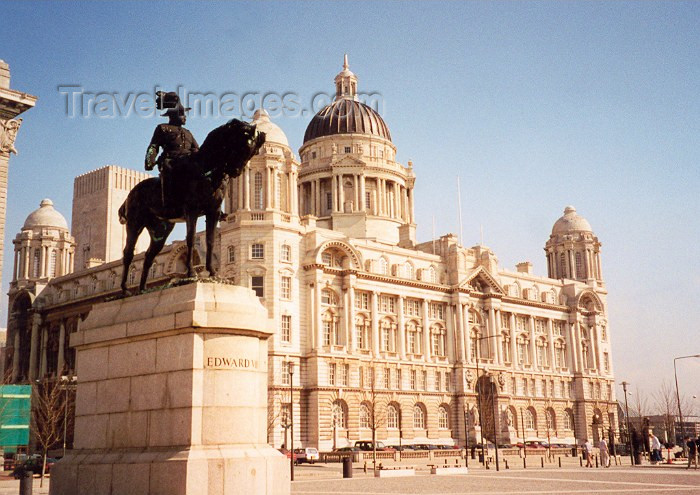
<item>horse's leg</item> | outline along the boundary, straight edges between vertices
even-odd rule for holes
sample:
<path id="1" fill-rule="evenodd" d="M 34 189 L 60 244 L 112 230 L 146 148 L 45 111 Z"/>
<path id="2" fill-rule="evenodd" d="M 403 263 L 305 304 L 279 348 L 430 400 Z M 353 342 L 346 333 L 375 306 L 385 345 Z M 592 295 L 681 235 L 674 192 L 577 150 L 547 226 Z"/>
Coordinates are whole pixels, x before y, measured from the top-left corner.
<path id="1" fill-rule="evenodd" d="M 216 226 L 219 219 L 219 211 L 218 209 L 213 213 L 206 214 L 206 268 L 212 278 L 216 276 L 216 271 L 212 264 L 214 243 Z"/>
<path id="2" fill-rule="evenodd" d="M 187 234 L 186 232 L 187 255 L 187 277 L 190 278 L 195 277 L 195 273 L 193 265 L 194 251 L 193 246 L 197 220 L 197 216 L 196 213 L 188 213 L 185 214 L 186 220 L 186 226 Z"/>
<path id="3" fill-rule="evenodd" d="M 151 239 L 149 246 L 145 254 L 144 262 L 139 287 L 139 291 L 144 291 L 146 287 L 146 284 L 149 272 L 155 258 L 164 246 L 170 233 L 173 229 L 174 225 L 168 222 L 162 222 L 155 226 L 150 226 L 148 228 Z"/>
<path id="4" fill-rule="evenodd" d="M 127 294 L 127 279 L 130 267 L 133 257 L 136 243 L 140 234 L 143 230 L 144 226 L 139 224 L 135 224 L 135 222 L 127 222 L 126 228 L 127 236 L 125 246 L 123 252 L 123 270 L 121 284 L 122 293 Z"/>

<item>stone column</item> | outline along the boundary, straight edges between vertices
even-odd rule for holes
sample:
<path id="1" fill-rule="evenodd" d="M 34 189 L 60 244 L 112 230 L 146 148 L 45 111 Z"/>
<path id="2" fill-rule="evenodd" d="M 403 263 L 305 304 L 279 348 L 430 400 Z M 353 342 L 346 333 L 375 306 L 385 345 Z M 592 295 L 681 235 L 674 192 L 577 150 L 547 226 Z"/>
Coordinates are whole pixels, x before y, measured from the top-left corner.
<path id="1" fill-rule="evenodd" d="M 359 178 L 360 179 L 359 188 L 360 192 L 360 196 L 359 207 L 360 211 L 365 211 L 366 209 L 366 190 L 365 177 L 363 173 Z"/>
<path id="2" fill-rule="evenodd" d="M 288 495 L 290 491 L 289 462 L 285 457 L 267 444 L 268 339 L 273 333 L 266 310 L 249 288 L 220 284 L 192 283 L 187 285 L 95 305 L 78 332 L 71 334 L 71 344 L 77 351 L 78 377 L 75 417 L 75 447 L 52 469 L 50 495 L 140 494 L 157 495 L 208 495 L 235 494 Z"/>
<path id="3" fill-rule="evenodd" d="M 379 337 L 378 312 L 378 293 L 375 291 L 371 291 L 371 313 L 372 349 L 373 357 L 379 357 L 380 348 Z"/>
<path id="4" fill-rule="evenodd" d="M 336 214 L 339 210 L 338 183 L 338 176 L 334 174 L 331 179 L 332 179 L 332 212 Z"/>
<path id="5" fill-rule="evenodd" d="M 244 177 L 244 195 L 245 197 L 244 202 L 244 206 L 245 210 L 250 211 L 251 207 L 250 194 L 250 166 L 249 164 L 245 166 Z"/>
<path id="6" fill-rule="evenodd" d="M 456 304 L 456 309 L 455 309 L 457 320 L 457 335 L 460 340 L 459 344 L 464 351 L 465 360 L 467 363 L 471 363 L 471 343 L 469 338 L 468 329 L 465 328 L 464 321 L 464 309 L 462 303 L 458 300 Z"/>
<path id="7" fill-rule="evenodd" d="M 344 214 L 345 210 L 345 198 L 344 194 L 343 175 L 338 175 L 338 211 Z"/>
<path id="8" fill-rule="evenodd" d="M 528 320 L 530 329 L 529 333 L 530 335 L 530 345 L 529 349 L 531 369 L 535 370 L 539 370 L 536 360 L 536 339 L 534 317 L 532 316 L 528 316 Z"/>
<path id="9" fill-rule="evenodd" d="M 314 285 L 314 309 L 313 318 L 315 322 L 316 338 L 317 346 L 316 344 L 316 349 L 320 349 L 324 346 L 323 329 L 323 325 L 321 311 L 321 296 L 320 277 L 318 273 Z"/>
<path id="10" fill-rule="evenodd" d="M 503 360 L 501 355 L 500 342 L 500 333 L 498 330 L 495 313 L 495 309 L 493 308 L 492 303 L 489 306 L 488 321 L 489 331 L 489 335 L 493 337 L 487 340 L 492 341 L 488 347 L 492 350 L 495 346 L 495 352 L 490 354 L 490 358 L 494 359 L 494 363 L 502 364 Z"/>
<path id="11" fill-rule="evenodd" d="M 404 296 L 398 296 L 397 301 L 398 307 L 397 315 L 398 313 L 398 336 L 397 334 L 398 342 L 398 349 L 399 355 L 402 360 L 406 359 L 406 333 L 405 326 L 404 307 L 404 303 L 405 299 Z"/>
<path id="12" fill-rule="evenodd" d="M 460 363 L 463 359 L 462 351 L 459 345 L 455 346 L 456 336 L 453 311 L 451 304 L 446 304 L 446 346 L 447 346 L 446 355 L 450 362 L 456 361 Z M 455 347 L 458 351 L 458 353 L 455 352 Z"/>
<path id="13" fill-rule="evenodd" d="M 554 351 L 553 330 L 553 325 L 552 321 L 549 317 L 547 320 L 548 350 L 547 357 L 550 369 L 553 370 L 555 369 Z"/>
<path id="14" fill-rule="evenodd" d="M 353 352 L 357 347 L 355 335 L 355 290 L 352 282 L 349 282 L 347 289 L 348 298 L 347 313 L 347 335 L 348 349 Z"/>
<path id="15" fill-rule="evenodd" d="M 354 199 L 353 212 L 361 210 L 360 209 L 359 205 L 360 203 L 360 196 L 358 186 L 359 182 L 357 174 L 353 174 L 353 195 Z"/>
<path id="16" fill-rule="evenodd" d="M 40 332 L 41 317 L 39 313 L 35 313 L 32 319 L 32 323 L 30 347 L 30 353 L 28 375 L 29 380 L 32 381 L 36 379 L 39 366 L 37 360 L 39 356 Z"/>
<path id="17" fill-rule="evenodd" d="M 57 373 L 59 377 L 63 373 L 63 369 L 65 365 L 65 352 L 64 348 L 65 340 L 65 321 L 60 321 L 59 339 L 58 352 Z"/>
<path id="18" fill-rule="evenodd" d="M 412 187 L 408 189 L 409 212 L 409 216 L 408 223 L 413 224 L 414 222 L 414 202 L 413 189 Z"/>
<path id="19" fill-rule="evenodd" d="M 41 331 L 41 353 L 40 366 L 38 378 L 42 378 L 46 376 L 47 370 L 47 358 L 48 348 L 47 350 L 49 327 L 45 326 Z"/>
<path id="20" fill-rule="evenodd" d="M 518 361 L 517 346 L 517 332 L 515 319 L 515 315 L 511 311 L 509 319 L 511 343 L 511 360 L 514 368 L 519 368 L 521 367 Z"/>
<path id="21" fill-rule="evenodd" d="M 430 336 L 429 313 L 429 303 L 427 299 L 423 299 L 422 304 L 422 315 L 423 337 L 423 341 L 422 343 L 424 360 L 427 362 L 432 362 L 431 355 Z"/>
<path id="22" fill-rule="evenodd" d="M 12 382 L 15 383 L 19 378 L 20 351 L 20 337 L 19 333 L 20 329 L 17 329 L 15 332 L 13 344 L 13 351 L 12 374 Z"/>

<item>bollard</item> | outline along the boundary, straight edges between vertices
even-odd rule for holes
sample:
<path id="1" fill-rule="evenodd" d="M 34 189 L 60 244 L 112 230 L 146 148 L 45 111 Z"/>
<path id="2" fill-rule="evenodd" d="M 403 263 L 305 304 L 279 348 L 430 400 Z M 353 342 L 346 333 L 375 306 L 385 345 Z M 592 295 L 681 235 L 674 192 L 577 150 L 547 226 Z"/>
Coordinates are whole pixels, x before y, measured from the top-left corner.
<path id="1" fill-rule="evenodd" d="M 22 478 L 20 478 L 20 495 L 32 495 L 33 491 L 33 471 L 29 471 L 24 473 Z"/>
<path id="2" fill-rule="evenodd" d="M 367 473 L 367 463 L 365 460 L 363 468 L 364 473 Z"/>
<path id="3" fill-rule="evenodd" d="M 508 460 L 506 459 L 504 459 L 505 465 L 505 469 L 509 469 Z"/>
<path id="4" fill-rule="evenodd" d="M 580 467 L 583 467 L 583 458 L 581 457 L 579 457 L 580 463 Z"/>
<path id="5" fill-rule="evenodd" d="M 598 455 L 595 455 L 595 467 L 598 468 L 599 466 L 598 459 Z"/>
<path id="6" fill-rule="evenodd" d="M 562 467 L 561 462 L 561 456 L 559 456 L 558 459 L 558 467 L 560 468 Z"/>
<path id="7" fill-rule="evenodd" d="M 343 458 L 343 478 L 352 478 L 352 458 L 349 456 Z"/>
<path id="8" fill-rule="evenodd" d="M 485 467 L 487 470 L 490 469 L 489 464 L 489 460 L 487 459 L 485 463 Z"/>
<path id="9" fill-rule="evenodd" d="M 526 469 L 526 458 L 523 458 L 523 468 Z"/>

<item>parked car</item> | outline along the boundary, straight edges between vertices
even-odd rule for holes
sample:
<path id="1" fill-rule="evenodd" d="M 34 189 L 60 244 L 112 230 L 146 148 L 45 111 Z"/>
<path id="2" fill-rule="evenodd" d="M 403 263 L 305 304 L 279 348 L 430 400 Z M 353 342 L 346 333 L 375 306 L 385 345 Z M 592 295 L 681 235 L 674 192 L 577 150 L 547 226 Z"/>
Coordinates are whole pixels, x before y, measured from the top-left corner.
<path id="1" fill-rule="evenodd" d="M 374 447 L 372 441 L 356 441 L 354 446 L 363 451 L 373 451 Z M 376 451 L 385 451 L 394 452 L 395 449 L 385 446 L 382 442 L 378 441 L 376 443 Z"/>
<path id="2" fill-rule="evenodd" d="M 16 463 L 15 467 L 12 474 L 15 479 L 19 479 L 22 478 L 25 472 L 30 471 L 37 475 L 42 473 L 43 457 L 40 455 L 34 455 L 21 462 Z M 49 474 L 52 468 L 57 461 L 56 459 L 47 457 L 46 462 L 45 474 Z"/>
<path id="3" fill-rule="evenodd" d="M 535 449 L 544 449 L 548 448 L 548 444 L 546 442 L 540 441 L 526 441 L 525 444 L 526 448 Z"/>
<path id="4" fill-rule="evenodd" d="M 335 449 L 334 452 L 341 452 L 339 453 L 346 452 L 359 452 L 362 450 L 358 447 L 352 446 L 345 446 L 347 447 L 343 447 Z"/>
<path id="5" fill-rule="evenodd" d="M 308 447 L 306 448 L 295 449 L 295 456 L 297 460 L 297 463 L 306 462 L 310 464 L 314 464 L 320 458 L 318 450 L 315 448 Z"/>
<path id="6" fill-rule="evenodd" d="M 288 449 L 284 448 L 279 448 L 278 451 L 285 455 L 288 459 L 291 459 L 292 455 L 292 454 Z M 297 449 L 295 449 L 294 456 L 294 462 L 295 464 L 299 464 L 300 460 L 299 459 L 299 454 L 297 453 Z"/>
<path id="7" fill-rule="evenodd" d="M 434 450 L 438 449 L 438 446 L 433 444 L 417 444 L 413 447 L 417 450 Z"/>
<path id="8" fill-rule="evenodd" d="M 390 445 L 387 447 L 396 451 L 405 451 L 414 450 L 413 446 L 411 445 L 407 445 L 401 444 L 403 445 Z"/>
<path id="9" fill-rule="evenodd" d="M 436 447 L 441 450 L 452 450 L 459 449 L 461 448 L 457 445 L 438 444 Z"/>

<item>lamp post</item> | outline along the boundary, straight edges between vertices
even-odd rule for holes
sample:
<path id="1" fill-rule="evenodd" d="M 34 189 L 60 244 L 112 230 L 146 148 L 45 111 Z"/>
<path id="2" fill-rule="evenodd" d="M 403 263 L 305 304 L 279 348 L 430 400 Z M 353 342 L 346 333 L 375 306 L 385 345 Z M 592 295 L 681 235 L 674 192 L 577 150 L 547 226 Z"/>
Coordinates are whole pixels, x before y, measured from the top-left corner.
<path id="1" fill-rule="evenodd" d="M 479 382 L 479 367 L 480 355 L 479 357 L 480 341 L 488 339 L 498 337 L 497 335 L 486 335 L 488 336 L 479 337 L 473 340 L 476 342 L 475 350 L 476 362 L 476 381 L 475 391 L 477 392 L 477 405 L 479 413 L 480 423 L 481 451 L 482 457 L 482 461 L 485 465 L 484 443 L 483 428 L 484 417 L 482 412 L 481 399 L 480 401 L 481 389 Z M 497 420 L 496 409 L 497 411 L 495 399 L 494 400 L 493 422 L 494 428 L 493 432 L 494 434 L 495 455 L 496 463 L 496 471 L 499 471 L 499 466 L 497 438 L 497 431 L 496 424 Z M 491 392 L 493 399 L 494 395 L 493 389 Z M 490 386 L 494 386 L 496 385 L 490 382 Z M 477 386 L 480 390 L 476 390 Z"/>
<path id="2" fill-rule="evenodd" d="M 465 438 L 465 467 L 468 467 L 469 449 L 469 443 L 468 412 L 468 408 L 466 403 L 466 399 L 465 397 L 464 416 Z"/>
<path id="3" fill-rule="evenodd" d="M 72 375 L 68 376 L 64 375 L 60 377 L 60 381 L 65 390 L 64 420 L 63 437 L 63 457 L 65 457 L 67 448 L 67 429 L 68 407 L 68 392 L 72 385 L 73 387 L 77 381 L 77 376 Z"/>
<path id="4" fill-rule="evenodd" d="M 291 481 L 294 481 L 294 437 L 293 394 L 293 385 L 294 363 L 290 361 L 286 364 L 288 365 L 288 370 L 290 386 L 290 450 L 291 454 L 290 465 L 290 477 Z"/>
<path id="5" fill-rule="evenodd" d="M 630 384 L 624 380 L 621 384 L 623 386 L 623 390 L 625 397 L 625 410 L 627 430 L 628 438 L 628 442 L 630 450 L 630 457 L 632 466 L 634 466 L 634 459 L 632 443 L 632 438 L 629 417 L 628 401 L 627 396 L 628 392 L 627 391 L 627 386 Z"/>
<path id="6" fill-rule="evenodd" d="M 694 358 L 700 358 L 700 353 L 695 355 L 683 356 L 674 358 L 674 372 L 676 391 L 678 408 L 680 424 L 681 428 L 681 441 L 683 444 L 683 451 L 685 452 L 686 445 L 684 441 L 685 435 L 685 431 L 682 413 L 681 406 L 679 390 L 677 374 L 676 365 L 676 361 L 681 359 Z"/>

